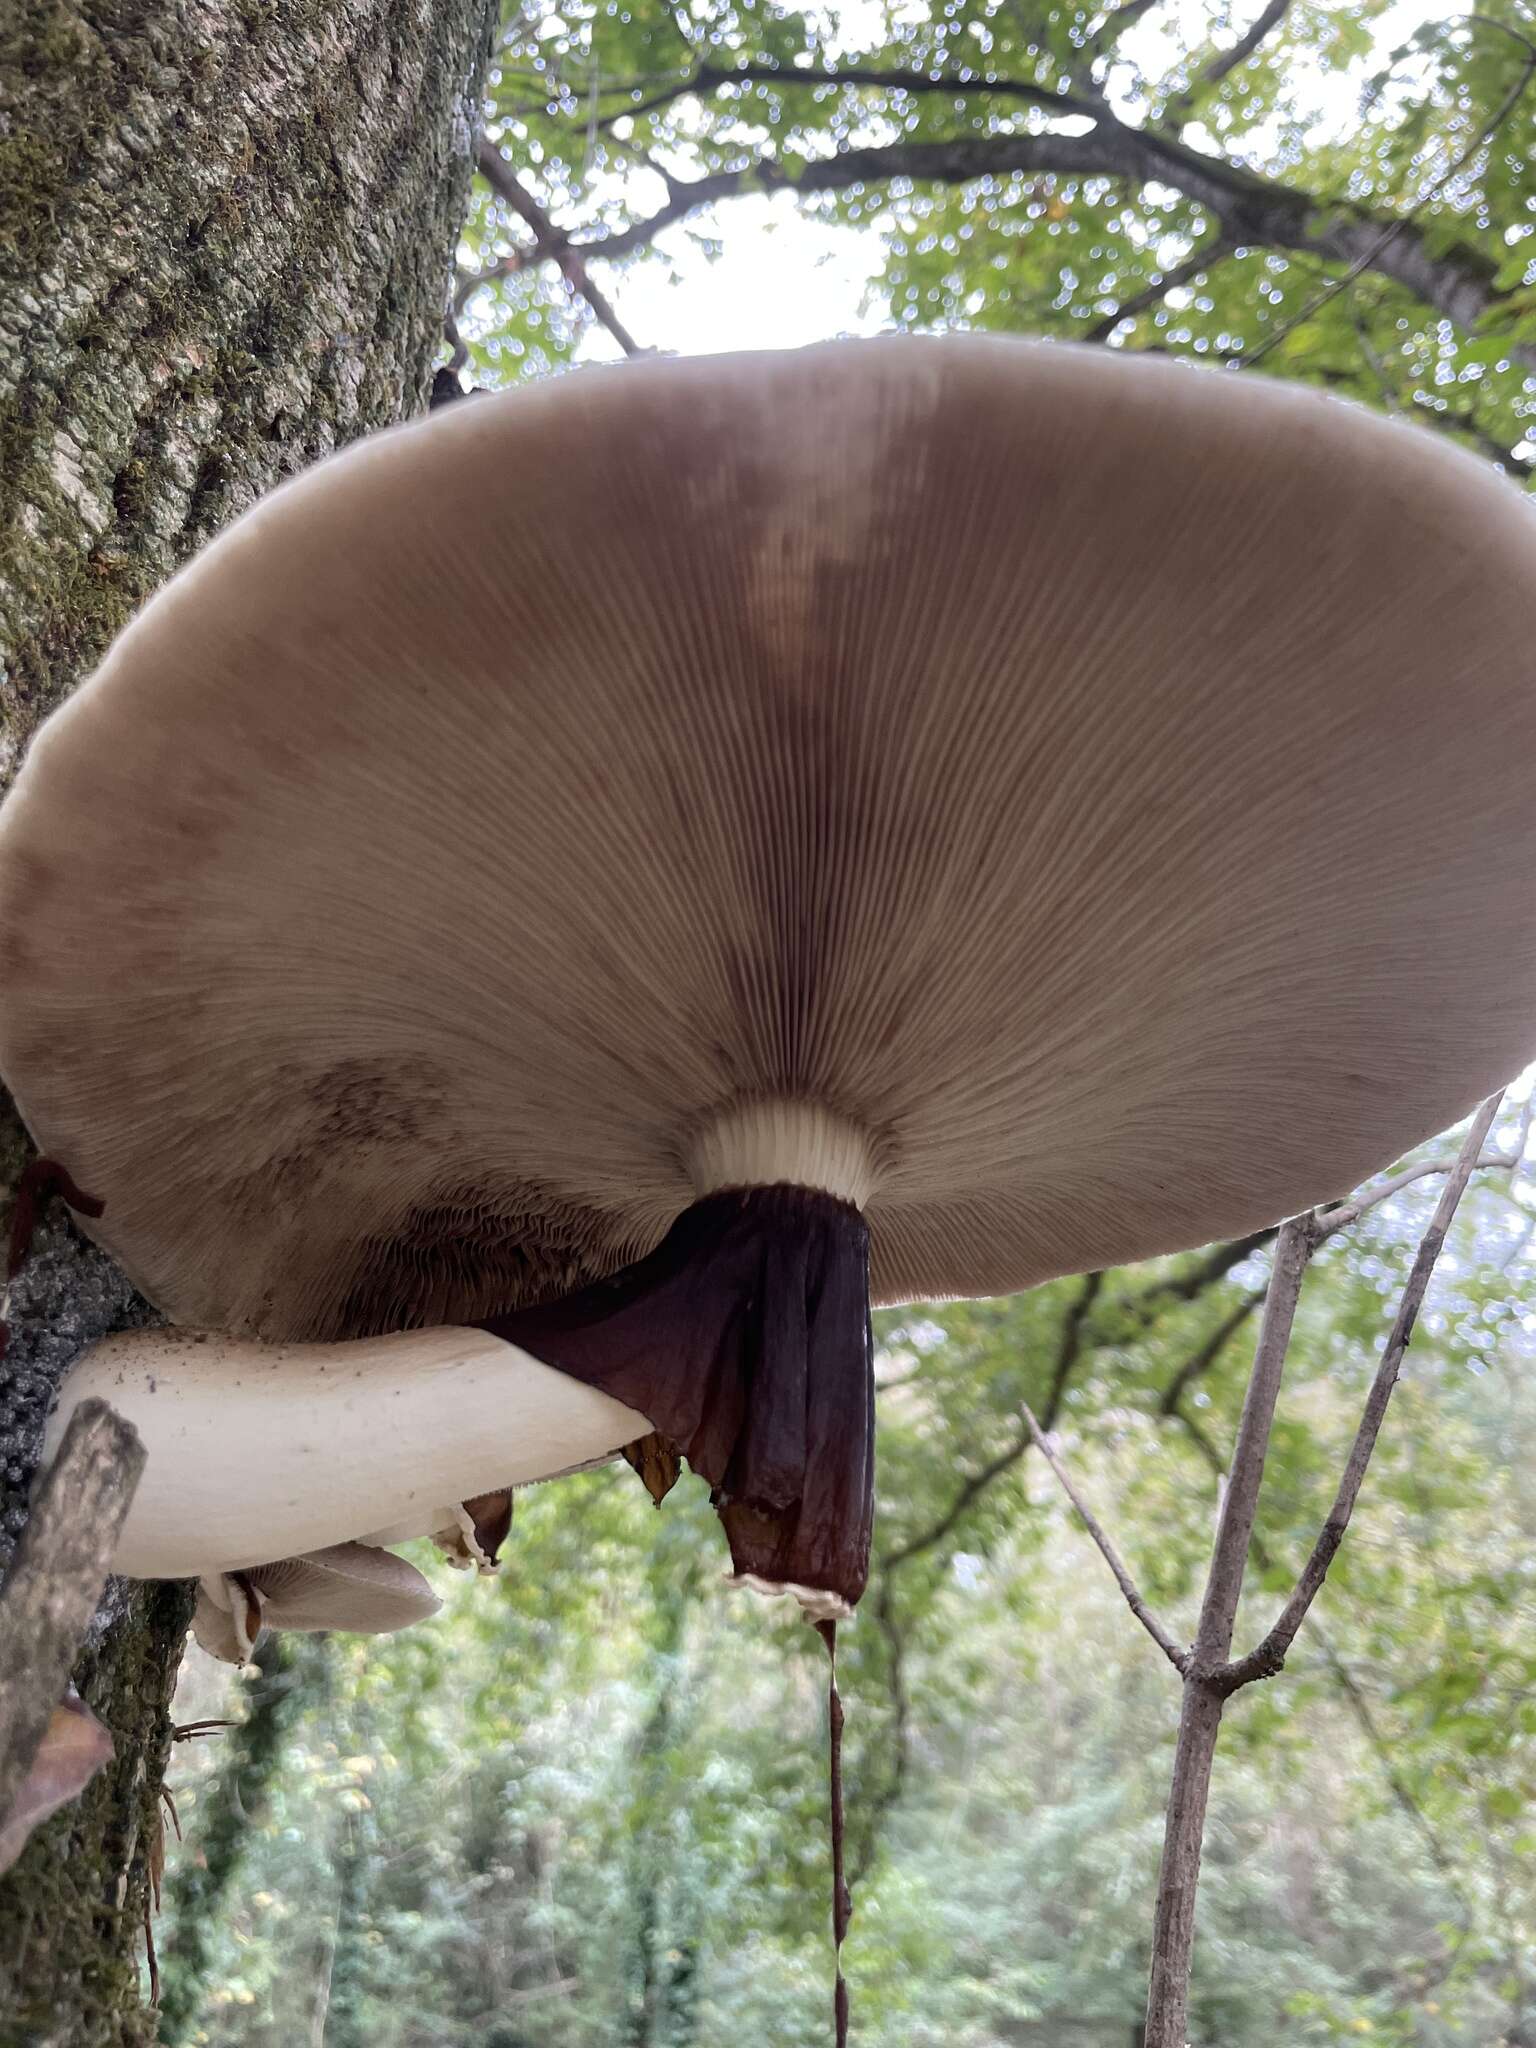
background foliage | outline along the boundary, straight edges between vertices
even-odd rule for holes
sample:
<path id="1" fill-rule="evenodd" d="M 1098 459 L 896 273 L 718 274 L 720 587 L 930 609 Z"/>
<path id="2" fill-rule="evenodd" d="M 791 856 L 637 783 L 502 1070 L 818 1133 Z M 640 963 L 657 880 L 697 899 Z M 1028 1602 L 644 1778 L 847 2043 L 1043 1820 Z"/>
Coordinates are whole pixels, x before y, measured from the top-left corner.
<path id="1" fill-rule="evenodd" d="M 529 6 L 508 21 L 458 299 L 458 362 L 487 383 L 639 346 L 623 315 L 639 269 L 691 272 L 773 193 L 835 224 L 879 326 L 986 327 L 1169 351 L 1325 386 L 1458 438 L 1529 483 L 1536 390 L 1536 29 L 1510 0 L 1453 19 L 1403 5 L 1124 0 L 1114 9 L 993 0 L 786 10 L 688 0 Z M 826 2039 L 823 1660 L 812 1634 L 786 1613 L 718 1590 L 719 1533 L 693 1482 L 655 1513 L 627 1471 L 604 1471 L 524 1494 L 502 1579 L 452 1583 L 441 1621 L 392 1640 L 270 1643 L 254 1680 L 230 1680 L 194 1655 L 182 1687 L 185 1718 L 232 1705 L 240 1730 L 180 1751 L 172 1781 L 185 1826 L 160 1924 L 166 2040 L 222 2048 L 689 2048 L 736 2039 L 792 2048 Z M 845 1644 L 852 1849 L 861 1882 L 849 1954 L 858 2038 L 870 2048 L 1128 2048 L 1135 2038 L 1177 1691 L 1032 1453 L 1019 1402 L 1048 1418 L 1151 1597 L 1189 1627 L 1254 1331 L 1266 1249 L 1257 1241 L 994 1300 L 883 1316 L 879 1554 L 869 1597 Z M 1284 1678 L 1241 1697 L 1217 1767 L 1192 2028 L 1201 2048 L 1366 2040 L 1391 2048 L 1536 2045 L 1536 1397 L 1528 1367 L 1536 1321 L 1536 1194 L 1524 1169 L 1485 1171 L 1465 1205 L 1350 1539 Z M 1307 1287 L 1244 1612 L 1266 1619 L 1318 1525 L 1435 1181 L 1386 1200 L 1320 1258 Z M 1520 1153 L 1526 1124 L 1510 1109 L 1496 1142 Z"/>

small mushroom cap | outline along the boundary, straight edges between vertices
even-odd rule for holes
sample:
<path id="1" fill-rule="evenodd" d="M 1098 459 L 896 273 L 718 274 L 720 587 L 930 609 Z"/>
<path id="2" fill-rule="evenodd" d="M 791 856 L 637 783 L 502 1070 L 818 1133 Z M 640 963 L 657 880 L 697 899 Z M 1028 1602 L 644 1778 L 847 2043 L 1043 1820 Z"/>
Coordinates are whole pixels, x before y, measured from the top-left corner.
<path id="1" fill-rule="evenodd" d="M 255 1568 L 246 1575 L 263 1599 L 263 1621 L 270 1627 L 308 1632 L 334 1630 L 363 1634 L 390 1633 L 437 1613 L 442 1603 L 427 1580 L 413 1565 L 389 1551 L 352 1541 Z"/>
<path id="2" fill-rule="evenodd" d="M 406 1561 L 386 1550 L 353 1541 L 228 1575 L 207 1575 L 200 1583 L 192 1630 L 201 1647 L 224 1662 L 245 1663 L 264 1627 L 306 1632 L 331 1631 L 377 1635 L 396 1631 L 439 1612 L 441 1602 L 424 1576 Z"/>
<path id="3" fill-rule="evenodd" d="M 107 1204 L 96 1234 L 179 1321 L 319 1338 L 484 1315 L 570 1286 L 643 1253 L 697 1194 L 738 1178 L 806 1178 L 864 1206 L 876 1299 L 992 1292 L 1238 1233 L 1348 1188 L 1517 1071 L 1536 1043 L 1536 521 L 1517 493 L 1460 451 L 1311 392 L 1097 350 L 952 336 L 831 345 L 796 354 L 650 361 L 454 407 L 355 449 L 273 495 L 160 594 L 38 740 L 0 819 L 0 1066 L 37 1138 Z"/>

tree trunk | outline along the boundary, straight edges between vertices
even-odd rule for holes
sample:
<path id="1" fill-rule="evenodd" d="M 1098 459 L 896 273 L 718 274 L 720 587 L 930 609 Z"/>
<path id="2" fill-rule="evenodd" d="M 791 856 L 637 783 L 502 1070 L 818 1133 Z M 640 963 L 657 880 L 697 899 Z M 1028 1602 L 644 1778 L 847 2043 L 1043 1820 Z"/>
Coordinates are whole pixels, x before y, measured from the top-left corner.
<path id="1" fill-rule="evenodd" d="M 77 684 L 138 604 L 209 536 L 280 480 L 353 437 L 422 408 L 439 340 L 495 11 L 493 0 L 19 0 L 7 0 L 0 23 L 0 793 L 40 720 Z M 151 2042 L 155 2023 L 141 2005 L 139 1960 L 147 1867 L 169 1737 L 168 1704 L 189 1608 L 184 1587 L 133 1588 L 116 1582 L 98 1615 L 75 1682 L 115 1735 L 117 1758 L 82 1801 L 40 1832 L 0 1890 L 0 2045 L 93 2048 Z M 23 1523 L 43 1421 L 60 1377 L 86 1342 L 150 1314 L 110 1263 L 52 1218 L 13 1296 L 11 1344 L 0 1370 L 0 1569 Z M 0 1097 L 0 1213 L 8 1206 L 27 1148 L 8 1104 Z"/>

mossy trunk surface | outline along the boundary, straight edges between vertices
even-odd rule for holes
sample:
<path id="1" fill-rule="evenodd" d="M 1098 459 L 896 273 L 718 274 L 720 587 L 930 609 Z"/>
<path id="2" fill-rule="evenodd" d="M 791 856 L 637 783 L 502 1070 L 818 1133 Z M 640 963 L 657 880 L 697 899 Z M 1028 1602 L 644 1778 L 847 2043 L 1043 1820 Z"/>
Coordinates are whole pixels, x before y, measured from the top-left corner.
<path id="1" fill-rule="evenodd" d="M 7 787 L 39 722 L 85 676 L 139 603 L 204 541 L 281 479 L 362 433 L 424 407 L 468 185 L 473 136 L 494 11 L 490 0 L 6 0 L 0 7 L 0 793 Z M 40 1832 L 0 1889 L 0 2048 L 92 2048 L 153 2042 L 156 2021 L 143 2005 L 142 1934 L 148 1863 L 170 1738 L 168 1706 L 189 1609 L 187 1589 L 112 1584 L 75 1680 L 115 1737 L 117 1757 L 79 1804 Z M 52 1215 L 13 1299 L 11 1348 L 0 1368 L 0 1569 L 23 1523 L 44 1420 L 59 1379 L 86 1342 L 151 1313 L 114 1268 Z M 0 1095 L 0 1218 L 27 1154 L 23 1133 Z"/>

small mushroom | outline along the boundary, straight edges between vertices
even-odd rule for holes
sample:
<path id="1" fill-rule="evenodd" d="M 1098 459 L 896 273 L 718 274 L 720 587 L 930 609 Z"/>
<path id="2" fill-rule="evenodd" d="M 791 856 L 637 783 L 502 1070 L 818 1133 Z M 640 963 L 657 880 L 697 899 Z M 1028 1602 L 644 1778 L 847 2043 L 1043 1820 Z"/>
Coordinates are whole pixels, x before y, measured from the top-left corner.
<path id="1" fill-rule="evenodd" d="M 230 1574 L 207 1574 L 201 1579 L 193 1624 L 194 1635 L 204 1649 L 227 1662 L 246 1663 L 264 1626 L 302 1632 L 335 1631 L 363 1634 L 391 1633 L 436 1613 L 442 1604 L 425 1577 L 406 1561 L 384 1549 L 352 1542 Z"/>
<path id="2" fill-rule="evenodd" d="M 1464 453 L 1311 392 L 1098 350 L 949 336 L 632 365 L 443 409 L 287 484 L 169 584 L 40 734 L 0 817 L 0 1068 L 38 1139 L 107 1204 L 93 1232 L 176 1321 L 228 1334 L 97 1353 L 86 1379 L 157 1359 L 134 1419 L 169 1474 L 124 1537 L 138 1570 L 210 1569 L 386 1527 L 657 1432 L 712 1483 L 739 1574 L 847 1610 L 867 1573 L 874 1464 L 870 1300 L 993 1293 L 1251 1230 L 1359 1181 L 1518 1070 L 1536 1039 L 1535 530 L 1522 498 Z"/>

